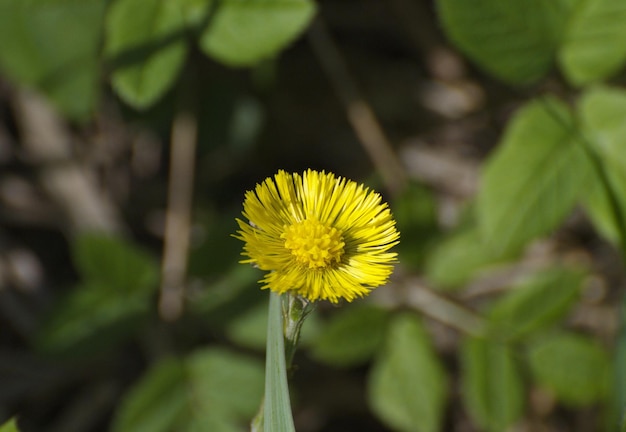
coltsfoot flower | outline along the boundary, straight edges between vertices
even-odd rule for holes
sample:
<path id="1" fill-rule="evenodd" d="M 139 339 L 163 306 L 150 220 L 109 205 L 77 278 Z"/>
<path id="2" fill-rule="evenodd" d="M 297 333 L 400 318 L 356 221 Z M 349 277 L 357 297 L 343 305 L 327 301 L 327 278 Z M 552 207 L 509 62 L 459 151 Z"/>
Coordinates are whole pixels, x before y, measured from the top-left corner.
<path id="1" fill-rule="evenodd" d="M 268 178 L 245 195 L 243 215 L 249 222 L 237 219 L 240 230 L 235 237 L 245 242 L 242 263 L 250 263 L 268 272 L 261 281 L 263 287 L 279 293 L 291 292 L 312 301 L 320 299 L 336 303 L 342 298 L 349 301 L 367 294 L 373 289 L 386 283 L 393 269 L 397 254 L 388 250 L 400 241 L 392 214 L 380 195 L 357 183 L 330 173 L 308 170 L 301 175 L 280 170 L 273 178 Z"/>

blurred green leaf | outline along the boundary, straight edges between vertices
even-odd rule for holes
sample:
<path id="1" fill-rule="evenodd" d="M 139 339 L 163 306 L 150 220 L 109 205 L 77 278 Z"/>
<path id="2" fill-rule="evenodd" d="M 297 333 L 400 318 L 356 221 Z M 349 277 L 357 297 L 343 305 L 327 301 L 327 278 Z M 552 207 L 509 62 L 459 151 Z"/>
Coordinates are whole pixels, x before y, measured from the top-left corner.
<path id="1" fill-rule="evenodd" d="M 231 118 L 229 119 L 228 136 L 229 145 L 235 152 L 244 153 L 251 151 L 259 139 L 261 133 L 262 133 L 265 120 L 265 107 L 257 100 L 250 97 L 244 97 L 235 101 Z"/>
<path id="2" fill-rule="evenodd" d="M 83 279 L 82 283 L 74 288 L 54 309 L 37 338 L 37 346 L 48 352 L 73 354 L 86 353 L 107 347 L 111 343 L 132 336 L 132 331 L 136 325 L 149 311 L 151 297 L 157 288 L 158 268 L 155 262 L 148 254 L 122 239 L 103 234 L 83 233 L 75 239 L 72 252 L 74 261 Z"/>
<path id="3" fill-rule="evenodd" d="M 241 424 L 236 423 L 229 419 L 218 416 L 205 416 L 203 417 L 191 417 L 187 422 L 185 426 L 182 430 L 184 432 L 205 432 L 209 431 L 222 432 L 242 432 L 244 429 Z"/>
<path id="4" fill-rule="evenodd" d="M 585 129 L 585 137 L 591 140 L 591 143 L 600 154 L 608 159 L 616 162 L 621 168 L 622 172 L 626 173 L 626 91 L 615 88 L 599 86 L 589 88 L 583 95 L 579 102 L 579 110 Z"/>
<path id="5" fill-rule="evenodd" d="M 412 183 L 403 192 L 392 204 L 392 210 L 397 223 L 398 230 L 402 233 L 402 240 L 396 248 L 399 254 L 400 260 L 404 265 L 419 268 L 428 254 L 430 248 L 440 233 L 437 221 L 437 213 L 435 200 L 430 190 L 418 184 Z"/>
<path id="6" fill-rule="evenodd" d="M 137 109 L 147 108 L 157 101 L 172 85 L 184 63 L 187 52 L 185 34 L 188 16 L 187 2 L 160 0 L 118 0 L 109 7 L 106 22 L 106 35 L 105 52 L 115 68 L 111 80 L 116 93 L 127 103 Z"/>
<path id="7" fill-rule="evenodd" d="M 540 339 L 529 345 L 528 350 L 528 356 L 530 368 L 535 380 L 541 385 L 552 391 L 562 402 L 572 406 L 585 406 L 602 400 L 606 397 L 610 381 L 611 365 L 606 351 L 595 341 L 589 337 L 571 333 L 557 333 Z"/>
<path id="8" fill-rule="evenodd" d="M 580 85 L 607 78 L 622 68 L 626 59 L 626 28 L 623 24 L 626 19 L 626 2 L 612 0 L 588 0 L 578 2 L 570 20 L 559 54 L 559 61 L 565 75 L 569 81 L 575 85 Z"/>
<path id="9" fill-rule="evenodd" d="M 223 278 L 212 283 L 208 283 L 201 289 L 190 293 L 189 304 L 189 310 L 199 319 L 205 322 L 214 330 L 221 329 L 226 332 L 237 342 L 245 345 L 252 338 L 259 336 L 260 331 L 254 331 L 242 338 L 246 340 L 238 339 L 239 334 L 233 334 L 237 321 L 249 312 L 267 299 L 267 292 L 262 290 L 257 282 L 260 277 L 259 270 L 254 268 L 235 263 L 231 268 L 225 270 Z"/>
<path id="10" fill-rule="evenodd" d="M 590 175 L 590 166 L 581 144 L 576 142 L 574 119 L 566 106 L 555 98 L 546 98 L 529 103 L 517 113 L 509 124 L 501 143 L 487 162 L 483 173 L 482 188 L 479 193 L 477 205 L 478 218 L 481 230 L 489 244 L 497 250 L 503 251 L 520 248 L 535 237 L 545 234 L 557 227 L 574 206 Z"/>
<path id="11" fill-rule="evenodd" d="M 583 195 L 581 199 L 584 209 L 591 220 L 594 226 L 602 236 L 616 244 L 620 244 L 620 230 L 616 218 L 620 216 L 615 214 L 609 196 L 604 185 L 595 172 L 590 177 L 589 182 L 583 190 Z M 626 172 L 623 172 L 614 160 L 604 158 L 602 162 L 602 167 L 611 185 L 614 189 L 617 200 L 617 205 L 620 206 L 622 215 L 626 215 Z"/>
<path id="12" fill-rule="evenodd" d="M 230 325 L 243 313 L 266 299 L 267 292 L 262 291 L 257 281 L 260 277 L 260 271 L 254 268 L 235 263 L 229 268 L 225 269 L 223 277 L 211 283 L 207 283 L 202 289 L 191 293 L 189 300 L 189 309 L 212 326 L 217 328 Z"/>
<path id="13" fill-rule="evenodd" d="M 194 389 L 193 393 L 195 401 L 194 408 L 200 411 L 217 411 L 222 416 L 235 419 L 249 419 L 254 415 L 262 399 L 264 380 L 263 368 L 259 361 L 222 349 L 213 348 L 198 351 L 186 358 L 187 378 Z"/>
<path id="14" fill-rule="evenodd" d="M 227 333 L 231 340 L 242 346 L 255 349 L 263 350 L 265 349 L 267 333 L 267 320 L 268 322 L 267 311 L 268 307 L 267 302 L 260 302 L 236 318 L 227 328 Z"/>
<path id="15" fill-rule="evenodd" d="M 483 430 L 495 432 L 505 431 L 523 416 L 525 394 L 523 381 L 512 351 L 508 345 L 477 338 L 466 338 L 461 347 L 462 386 L 464 401 L 468 411 L 478 426 Z"/>
<path id="16" fill-rule="evenodd" d="M 0 4 L 0 69 L 18 83 L 33 87 L 47 95 L 63 113 L 74 119 L 84 120 L 92 113 L 98 96 L 99 64 L 98 58 L 103 18 L 106 0 L 2 0 Z"/>
<path id="17" fill-rule="evenodd" d="M 543 330 L 563 318 L 576 301 L 579 295 L 583 279 L 585 275 L 584 271 L 565 268 L 552 268 L 533 275 L 519 285 L 514 287 L 494 304 L 488 315 L 489 321 L 493 334 L 506 340 L 519 339 L 539 330 Z"/>
<path id="18" fill-rule="evenodd" d="M 481 272 L 489 270 L 514 257 L 513 253 L 502 254 L 492 248 L 487 246 L 479 231 L 474 227 L 464 227 L 450 235 L 434 247 L 426 262 L 425 271 L 427 278 L 439 288 L 450 289 L 459 288 Z"/>
<path id="19" fill-rule="evenodd" d="M 412 315 L 404 314 L 396 317 L 390 324 L 385 348 L 371 370 L 368 386 L 369 402 L 374 412 L 388 425 L 395 430 L 415 432 L 435 432 L 441 430 L 444 410 L 448 391 L 446 374 L 419 319 Z"/>
<path id="20" fill-rule="evenodd" d="M 188 28 L 193 30 L 197 33 L 201 31 L 201 26 L 205 24 L 210 17 L 216 2 L 213 0 L 177 0 L 181 8 L 187 24 Z"/>
<path id="21" fill-rule="evenodd" d="M 83 278 L 99 287 L 112 292 L 127 293 L 136 292 L 141 294 L 156 291 L 159 275 L 159 270 L 155 260 L 144 251 L 123 239 L 104 234 L 92 233 L 85 233 L 77 237 L 73 245 L 73 260 Z"/>
<path id="22" fill-rule="evenodd" d="M 309 0 L 266 0 L 258 1 L 236 0 L 223 0 L 200 38 L 200 46 L 206 54 L 223 63 L 235 67 L 250 66 L 260 61 L 274 56 L 297 38 L 305 29 L 313 17 L 316 9 L 315 3 Z"/>
<path id="23" fill-rule="evenodd" d="M 19 432 L 19 431 L 16 420 L 13 418 L 0 426 L 0 432 Z"/>
<path id="24" fill-rule="evenodd" d="M 77 355 L 94 353 L 114 342 L 130 337 L 133 329 L 141 317 L 147 313 L 149 305 L 148 297 L 141 295 L 124 295 L 111 289 L 107 286 L 92 284 L 93 285 L 78 286 L 54 309 L 52 314 L 44 324 L 37 338 L 37 346 L 48 353 Z"/>
<path id="25" fill-rule="evenodd" d="M 447 34 L 457 47 L 483 68 L 498 78 L 512 84 L 528 84 L 536 81 L 544 76 L 552 66 L 553 58 L 566 24 L 572 5 L 572 0 L 555 0 L 551 1 L 537 0 L 515 1 L 487 0 L 476 0 L 469 2 L 465 0 L 439 0 L 437 4 L 440 17 Z"/>
<path id="26" fill-rule="evenodd" d="M 112 432 L 154 432 L 175 430 L 185 432 L 208 430 L 216 432 L 228 432 L 240 430 L 240 423 L 247 420 L 253 415 L 261 400 L 263 384 L 263 369 L 259 362 L 244 356 L 222 349 L 206 349 L 195 352 L 185 358 L 163 360 L 152 367 L 126 395 L 122 401 L 112 426 Z"/>
<path id="27" fill-rule="evenodd" d="M 127 431 L 140 432 L 168 432 L 172 430 L 172 426 L 178 422 L 189 402 L 189 397 L 186 380 L 184 360 L 178 359 L 166 359 L 153 366 L 129 392 L 124 396 L 111 428 L 112 432 L 123 432 Z"/>
<path id="28" fill-rule="evenodd" d="M 579 102 L 578 109 L 584 131 L 585 137 L 599 156 L 604 171 L 615 193 L 617 204 L 621 209 L 622 218 L 626 213 L 626 92 L 615 88 L 607 87 L 592 87 L 585 92 Z M 597 173 L 593 169 L 593 175 L 583 195 L 583 204 L 594 224 L 602 234 L 615 242 L 619 242 L 619 230 L 616 219 L 619 215 L 615 215 L 606 190 Z"/>
<path id="29" fill-rule="evenodd" d="M 201 316 L 213 326 L 227 325 L 226 329 L 234 339 L 240 335 L 232 333 L 235 322 L 252 307 L 267 301 L 267 293 L 262 290 L 258 282 L 263 276 L 262 271 L 250 265 L 240 265 L 242 246 L 241 241 L 232 237 L 236 229 L 235 217 L 239 216 L 240 212 L 227 211 L 219 213 L 206 211 L 201 216 L 203 231 L 202 243 L 193 246 L 190 252 L 188 271 L 192 277 L 205 281 L 203 289 L 195 291 L 188 305 L 197 315 Z M 251 337 L 260 336 L 261 330 L 249 333 Z M 234 331 L 244 330 L 245 322 Z M 258 315 L 268 315 L 266 311 L 259 311 Z M 245 345 L 247 341 L 237 340 Z M 265 333 L 261 338 L 265 342 Z"/>
<path id="30" fill-rule="evenodd" d="M 347 307 L 340 313 L 334 314 L 332 319 L 322 330 L 310 347 L 312 355 L 315 359 L 337 366 L 344 367 L 353 366 L 368 360 L 374 355 L 382 344 L 387 329 L 386 325 L 389 317 L 389 311 L 372 305 L 363 304 Z"/>

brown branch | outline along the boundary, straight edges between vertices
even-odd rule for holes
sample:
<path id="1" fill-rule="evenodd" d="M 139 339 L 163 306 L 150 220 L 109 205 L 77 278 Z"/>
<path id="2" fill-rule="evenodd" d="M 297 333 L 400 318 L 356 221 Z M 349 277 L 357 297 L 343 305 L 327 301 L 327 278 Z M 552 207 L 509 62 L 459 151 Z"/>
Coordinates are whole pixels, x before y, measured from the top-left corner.
<path id="1" fill-rule="evenodd" d="M 185 290 L 185 276 L 187 268 L 191 218 L 191 213 L 197 134 L 197 119 L 191 111 L 181 110 L 174 119 L 172 127 L 170 164 L 164 246 L 163 254 L 161 295 L 159 305 L 160 316 L 167 321 L 173 321 L 179 318 L 183 310 Z"/>
<path id="2" fill-rule="evenodd" d="M 309 30 L 308 37 L 313 50 L 339 98 L 345 107 L 348 119 L 351 125 L 369 157 L 390 193 L 397 194 L 402 191 L 407 182 L 406 174 L 373 110 L 362 95 L 350 74 L 346 63 L 321 19 L 319 17 Z"/>

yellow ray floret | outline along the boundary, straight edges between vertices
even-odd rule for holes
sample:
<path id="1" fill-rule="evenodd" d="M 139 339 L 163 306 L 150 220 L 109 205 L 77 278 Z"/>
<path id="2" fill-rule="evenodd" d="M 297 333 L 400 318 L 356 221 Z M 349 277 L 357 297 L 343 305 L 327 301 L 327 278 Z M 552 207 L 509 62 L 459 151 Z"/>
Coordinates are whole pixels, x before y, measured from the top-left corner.
<path id="1" fill-rule="evenodd" d="M 400 240 L 392 214 L 380 195 L 357 183 L 330 173 L 309 170 L 300 175 L 296 173 L 290 174 L 281 170 L 272 178 L 268 178 L 245 195 L 243 215 L 248 222 L 237 219 L 240 229 L 236 237 L 245 242 L 243 255 L 247 257 L 242 263 L 250 263 L 268 272 L 262 280 L 263 287 L 279 293 L 292 292 L 313 301 L 320 299 L 337 302 L 342 298 L 349 301 L 367 294 L 373 289 L 387 282 L 396 261 L 396 253 L 388 251 Z"/>

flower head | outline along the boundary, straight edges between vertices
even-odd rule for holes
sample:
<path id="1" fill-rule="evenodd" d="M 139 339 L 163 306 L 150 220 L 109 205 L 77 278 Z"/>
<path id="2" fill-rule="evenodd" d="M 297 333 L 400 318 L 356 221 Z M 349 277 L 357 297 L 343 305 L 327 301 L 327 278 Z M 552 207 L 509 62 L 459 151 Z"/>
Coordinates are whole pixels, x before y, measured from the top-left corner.
<path id="1" fill-rule="evenodd" d="M 387 204 L 383 203 L 380 195 L 363 186 L 330 173 L 309 170 L 300 175 L 296 173 L 290 174 L 281 170 L 272 178 L 268 178 L 245 195 L 243 215 L 249 222 L 237 219 L 240 229 L 236 237 L 245 242 L 243 255 L 247 257 L 242 263 L 251 263 L 268 272 L 261 281 L 263 287 L 279 293 L 291 292 L 311 300 L 326 299 L 336 303 L 341 298 L 351 301 L 367 294 L 373 289 L 385 283 L 392 272 L 397 254 L 388 250 L 399 242 L 399 234 Z"/>

